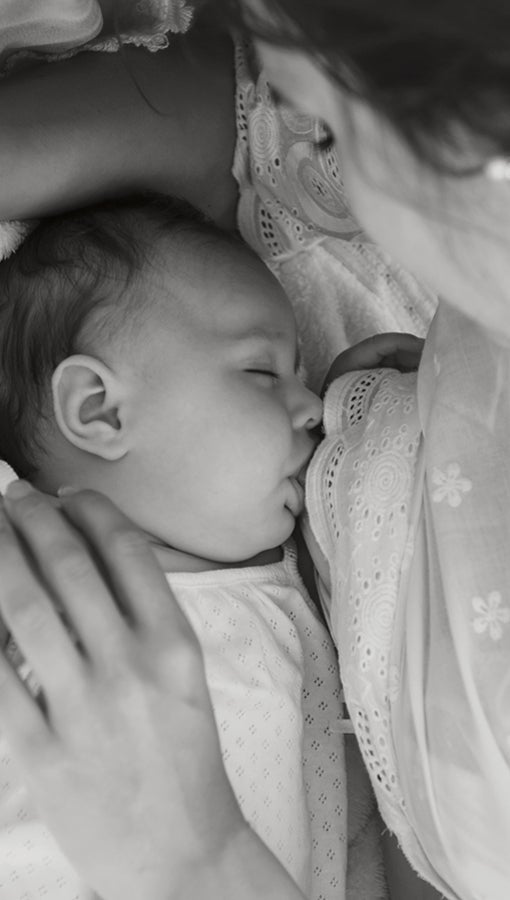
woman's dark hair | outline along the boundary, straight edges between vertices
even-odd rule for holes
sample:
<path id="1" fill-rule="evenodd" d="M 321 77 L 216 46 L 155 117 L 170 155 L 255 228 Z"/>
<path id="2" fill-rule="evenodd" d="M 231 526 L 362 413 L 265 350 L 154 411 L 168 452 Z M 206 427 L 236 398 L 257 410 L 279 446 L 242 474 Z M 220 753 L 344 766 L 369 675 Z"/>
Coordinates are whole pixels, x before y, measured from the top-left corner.
<path id="1" fill-rule="evenodd" d="M 269 43 L 299 49 L 314 57 L 325 72 L 344 88 L 366 100 L 385 117 L 419 157 L 437 170 L 451 174 L 466 174 L 478 171 L 491 154 L 510 154 L 510 0 L 268 0 L 246 5 L 240 0 L 215 0 L 214 6 L 230 25 Z M 459 127 L 478 142 L 480 165 L 461 169 L 447 162 L 444 153 L 445 143 L 455 150 Z"/>

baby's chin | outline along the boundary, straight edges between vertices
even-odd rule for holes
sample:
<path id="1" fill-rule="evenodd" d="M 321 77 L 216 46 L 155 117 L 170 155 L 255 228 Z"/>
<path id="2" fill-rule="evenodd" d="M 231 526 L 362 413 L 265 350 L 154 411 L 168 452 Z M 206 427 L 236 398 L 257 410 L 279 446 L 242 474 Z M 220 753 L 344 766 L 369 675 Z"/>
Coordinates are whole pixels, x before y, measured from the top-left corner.
<path id="1" fill-rule="evenodd" d="M 282 551 L 280 546 L 263 551 L 247 558 L 231 560 L 213 560 L 200 557 L 151 541 L 151 546 L 162 569 L 166 573 L 186 572 L 190 573 L 268 565 L 280 561 L 282 557 Z"/>
<path id="2" fill-rule="evenodd" d="M 282 560 L 282 546 L 292 535 L 296 526 L 296 519 L 292 510 L 286 506 L 274 508 L 249 531 L 239 523 L 237 532 L 228 524 L 223 540 L 218 526 L 210 547 L 201 547 L 202 555 L 184 550 L 165 542 L 165 536 L 146 533 L 152 548 L 161 567 L 165 572 L 198 572 L 266 565 Z M 227 550 L 226 556 L 222 555 L 223 550 Z"/>

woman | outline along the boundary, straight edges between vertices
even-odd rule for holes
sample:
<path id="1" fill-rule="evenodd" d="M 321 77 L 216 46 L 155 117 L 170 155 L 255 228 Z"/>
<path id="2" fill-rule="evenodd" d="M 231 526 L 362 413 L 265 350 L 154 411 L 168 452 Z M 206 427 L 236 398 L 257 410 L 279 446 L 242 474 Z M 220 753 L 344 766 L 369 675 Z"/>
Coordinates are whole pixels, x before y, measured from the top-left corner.
<path id="1" fill-rule="evenodd" d="M 44 816 L 79 869 L 102 896 L 223 896 L 299 896 L 294 887 L 241 820 L 223 776 L 197 649 L 185 624 L 176 614 L 144 548 L 116 512 L 98 498 L 73 496 L 64 499 L 65 514 L 93 547 L 106 547 L 101 556 L 110 574 L 108 590 L 68 522 L 34 495 L 7 500 L 10 520 L 36 559 L 46 586 L 23 561 L 23 550 L 6 518 L 1 559 L 5 579 L 0 596 L 2 612 L 41 679 L 51 712 L 50 720 L 26 698 L 4 663 L 1 708 L 5 729 L 23 765 Z M 486 466 L 497 486 L 474 511 L 469 532 L 476 537 L 487 509 L 498 525 L 485 544 L 486 563 L 497 576 L 497 586 L 485 593 L 472 582 L 473 632 L 490 638 L 502 650 L 497 658 L 457 653 L 469 675 L 490 659 L 490 666 L 504 664 L 507 578 L 506 568 L 508 467 L 502 451 L 508 431 L 505 373 L 509 330 L 506 247 L 510 230 L 506 203 L 505 120 L 492 114 L 505 108 L 501 76 L 506 57 L 494 51 L 496 38 L 506 39 L 509 23 L 502 3 L 462 18 L 456 3 L 442 4 L 433 22 L 413 4 L 408 16 L 399 3 L 374 12 L 368 4 L 351 15 L 339 2 L 301 19 L 294 2 L 282 17 L 257 6 L 244 11 L 248 21 L 259 33 L 258 49 L 272 81 L 285 97 L 322 116 L 340 144 L 351 198 L 358 216 L 380 242 L 457 306 L 483 322 L 479 334 L 450 314 L 434 339 L 457 340 L 459 353 L 489 348 L 476 364 L 482 383 L 493 360 L 498 361 L 476 437 L 478 443 L 497 427 L 497 453 Z M 84 633 L 104 634 L 119 661 L 114 677 L 103 674 L 98 640 L 86 643 L 86 663 L 70 649 L 51 610 L 50 595 L 65 599 L 76 611 Z M 505 680 L 495 703 L 484 705 L 485 694 L 475 689 L 467 698 L 482 707 L 481 751 L 489 744 L 488 767 L 498 766 L 502 779 L 507 778 L 504 752 Z M 116 746 L 103 746 L 103 757 L 89 766 L 86 727 L 78 727 L 76 709 L 101 731 L 118 706 L 119 684 L 126 676 L 132 686 L 130 701 L 116 717 Z M 458 871 L 451 871 L 452 854 L 438 867 L 452 897 L 463 895 L 472 848 L 465 844 L 456 859 Z M 147 849 L 135 832 L 139 809 L 125 803 L 139 772 L 144 772 L 143 821 L 154 842 Z M 437 490 L 452 508 L 467 486 L 456 469 L 437 474 Z M 139 698 L 143 698 L 146 757 L 118 766 L 118 748 L 140 743 Z M 170 735 L 159 711 L 170 689 L 175 707 Z M 133 610 L 130 627 L 117 615 L 115 597 Z M 72 812 L 84 797 L 87 811 L 77 830 Z M 134 586 L 155 600 L 148 613 L 135 595 Z M 172 632 L 173 655 L 164 652 L 163 628 Z M 155 664 L 148 677 L 142 660 L 149 649 Z M 434 346 L 429 343 L 427 378 L 434 365 Z M 459 84 L 465 86 L 469 102 L 458 103 Z M 122 859 L 123 871 L 113 874 L 112 858 Z M 439 366 L 449 359 L 448 347 L 440 349 Z M 104 778 L 109 778 L 113 793 L 104 798 Z M 424 405 L 434 429 L 433 402 Z M 504 731 L 495 742 L 489 740 L 496 726 Z M 459 738 L 455 730 L 444 743 L 450 746 Z M 432 94 L 428 93 L 432 68 L 435 78 Z M 431 625 L 435 638 L 446 631 Z M 482 558 L 481 544 L 470 560 Z M 173 764 L 169 775 L 166 759 L 170 753 Z M 63 787 L 70 802 L 62 807 Z M 403 746 L 404 771 L 410 772 Z M 121 536 L 106 543 L 105 534 Z M 441 834 L 442 821 L 432 823 Z M 458 679 L 459 668 L 447 673 Z"/>

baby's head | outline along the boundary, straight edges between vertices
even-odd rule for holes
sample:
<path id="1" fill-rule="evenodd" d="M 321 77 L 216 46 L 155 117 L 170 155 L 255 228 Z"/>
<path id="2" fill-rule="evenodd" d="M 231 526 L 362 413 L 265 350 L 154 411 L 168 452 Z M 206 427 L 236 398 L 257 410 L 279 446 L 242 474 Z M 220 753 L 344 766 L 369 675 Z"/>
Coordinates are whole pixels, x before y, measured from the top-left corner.
<path id="1" fill-rule="evenodd" d="M 296 325 L 292 309 L 278 282 L 245 244 L 210 225 L 184 203 L 153 196 L 106 203 L 41 222 L 13 257 L 0 263 L 0 454 L 21 475 L 52 494 L 64 483 L 103 491 L 158 544 L 176 549 L 168 555 L 168 568 L 209 568 L 216 563 L 242 563 L 282 543 L 291 533 L 304 498 L 295 477 L 306 464 L 315 445 L 311 432 L 321 418 L 321 401 L 304 387 L 298 374 Z"/>

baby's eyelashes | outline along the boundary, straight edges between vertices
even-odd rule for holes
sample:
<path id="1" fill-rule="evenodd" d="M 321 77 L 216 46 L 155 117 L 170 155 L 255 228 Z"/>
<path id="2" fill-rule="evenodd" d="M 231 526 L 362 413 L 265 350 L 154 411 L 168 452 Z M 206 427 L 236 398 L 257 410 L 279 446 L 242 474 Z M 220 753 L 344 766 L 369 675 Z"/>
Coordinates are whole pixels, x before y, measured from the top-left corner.
<path id="1" fill-rule="evenodd" d="M 247 373 L 256 375 L 264 379 L 269 380 L 274 383 L 279 380 L 279 375 L 274 370 L 262 368 L 250 368 L 245 370 Z"/>

